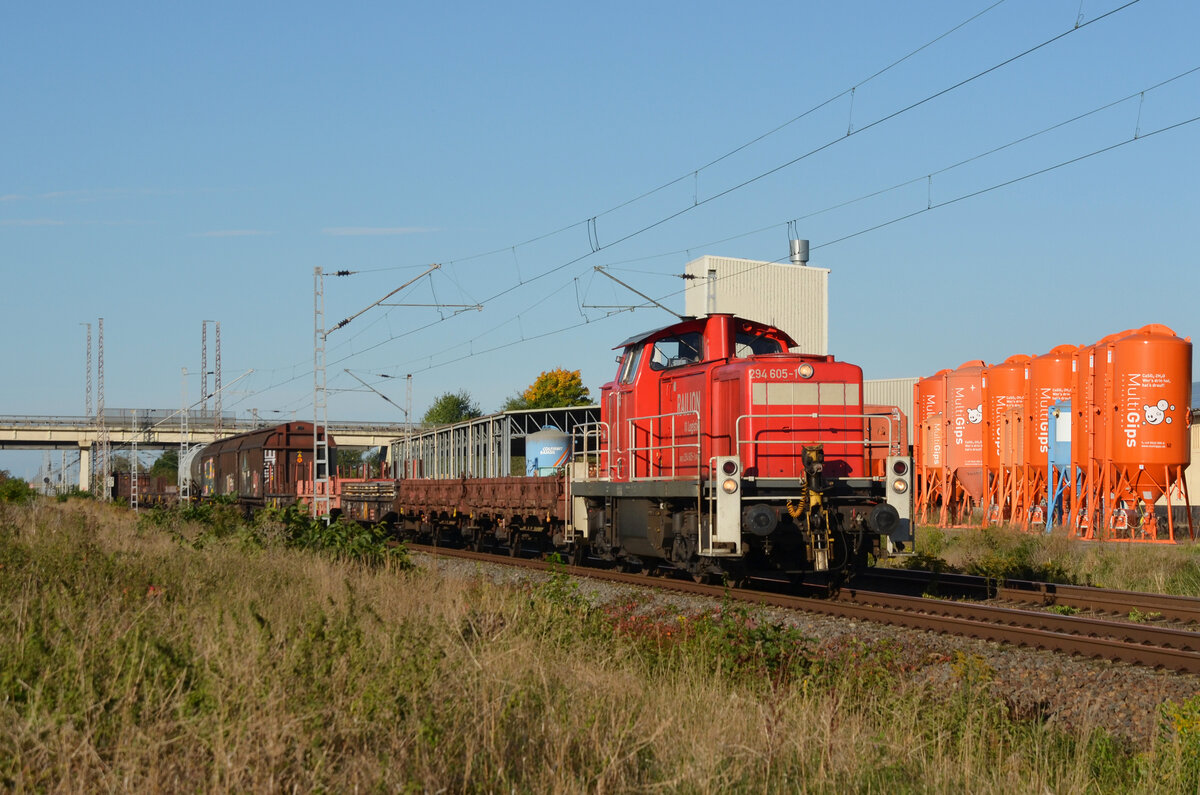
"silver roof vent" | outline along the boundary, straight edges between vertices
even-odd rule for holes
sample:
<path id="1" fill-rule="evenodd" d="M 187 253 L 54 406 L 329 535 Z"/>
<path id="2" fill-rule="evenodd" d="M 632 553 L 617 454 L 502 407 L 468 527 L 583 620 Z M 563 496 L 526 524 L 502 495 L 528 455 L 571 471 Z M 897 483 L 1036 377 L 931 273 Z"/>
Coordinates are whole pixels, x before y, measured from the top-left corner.
<path id="1" fill-rule="evenodd" d="M 800 266 L 806 266 L 809 259 L 809 241 L 806 239 L 790 239 L 790 260 L 792 264 Z"/>

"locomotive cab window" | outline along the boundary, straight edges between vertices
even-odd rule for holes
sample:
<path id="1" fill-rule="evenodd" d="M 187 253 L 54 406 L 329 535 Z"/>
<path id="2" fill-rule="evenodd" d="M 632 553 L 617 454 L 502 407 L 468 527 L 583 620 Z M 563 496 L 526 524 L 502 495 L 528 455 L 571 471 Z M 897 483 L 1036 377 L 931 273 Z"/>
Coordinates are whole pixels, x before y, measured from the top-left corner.
<path id="1" fill-rule="evenodd" d="M 627 348 L 622 362 L 619 383 L 624 384 L 630 384 L 634 379 L 639 361 L 641 356 L 642 346 Z"/>
<path id="2" fill-rule="evenodd" d="M 650 365 L 652 369 L 658 370 L 696 363 L 702 360 L 702 334 L 698 332 L 689 332 L 662 339 L 655 343 L 651 354 Z"/>
<path id="3" fill-rule="evenodd" d="M 735 339 L 735 357 L 744 358 L 752 355 L 785 353 L 780 342 L 774 339 L 745 332 L 737 332 Z"/>

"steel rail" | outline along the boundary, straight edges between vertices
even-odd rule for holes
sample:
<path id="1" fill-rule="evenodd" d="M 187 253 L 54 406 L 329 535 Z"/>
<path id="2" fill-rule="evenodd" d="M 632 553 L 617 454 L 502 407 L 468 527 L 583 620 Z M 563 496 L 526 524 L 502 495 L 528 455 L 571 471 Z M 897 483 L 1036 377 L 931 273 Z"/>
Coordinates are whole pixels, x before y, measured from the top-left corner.
<path id="1" fill-rule="evenodd" d="M 1050 606 L 1060 605 L 1103 614 L 1128 615 L 1135 609 L 1145 615 L 1158 614 L 1162 619 L 1186 623 L 1200 624 L 1200 598 L 1149 593 L 1021 580 L 1000 580 L 980 576 L 893 569 L 875 569 L 866 575 L 868 579 L 887 580 L 926 585 L 936 584 L 975 593 L 981 596 L 1014 602 Z"/>
<path id="2" fill-rule="evenodd" d="M 410 548 L 433 555 L 506 564 L 542 571 L 553 570 L 575 576 L 710 597 L 930 631 L 1095 658 L 1099 658 L 1189 673 L 1200 673 L 1200 633 L 1174 629 L 986 605 L 845 589 L 833 598 L 822 599 L 729 588 L 586 567 L 568 566 L 544 560 L 500 557 L 458 549 L 410 544 Z"/>
<path id="3" fill-rule="evenodd" d="M 1144 614 L 1158 613 L 1164 619 L 1189 623 L 1200 623 L 1200 599 L 1191 597 L 1047 583 L 1008 582 L 997 589 L 997 598 L 1038 603 L 1048 605 L 1066 605 L 1077 609 L 1117 615 L 1128 615 L 1135 609 Z"/>

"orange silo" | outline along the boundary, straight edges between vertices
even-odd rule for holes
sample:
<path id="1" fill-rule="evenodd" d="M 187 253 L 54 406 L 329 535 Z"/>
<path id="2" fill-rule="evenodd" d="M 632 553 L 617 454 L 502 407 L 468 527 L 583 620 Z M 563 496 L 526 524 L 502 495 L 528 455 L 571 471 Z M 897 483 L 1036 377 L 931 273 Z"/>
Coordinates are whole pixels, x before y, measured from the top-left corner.
<path id="1" fill-rule="evenodd" d="M 1036 523 L 1045 522 L 1042 503 L 1047 497 L 1048 439 L 1048 410 L 1053 403 L 1071 399 L 1074 383 L 1072 371 L 1073 356 L 1077 349 L 1074 345 L 1060 345 L 1045 354 L 1033 358 L 1029 363 L 1025 412 L 1025 447 L 1023 461 L 1023 495 L 1020 522 L 1024 527 L 1030 521 Z"/>
<path id="2" fill-rule="evenodd" d="M 1089 364 L 1091 372 L 1087 389 L 1090 394 L 1091 414 L 1086 430 L 1087 434 L 1086 451 L 1088 456 L 1087 471 L 1083 486 L 1084 511 L 1078 520 L 1091 536 L 1106 522 L 1112 508 L 1111 492 L 1115 477 L 1111 461 L 1111 427 L 1112 415 L 1115 410 L 1115 345 L 1117 341 L 1133 333 L 1131 328 L 1104 337 L 1093 346 Z"/>
<path id="3" fill-rule="evenodd" d="M 1072 531 L 1083 538 L 1093 538 L 1100 522 L 1110 466 L 1108 462 L 1108 407 L 1110 402 L 1113 354 L 1113 343 L 1133 332 L 1132 328 L 1107 336 L 1092 345 L 1080 347 L 1076 352 L 1073 365 L 1074 391 L 1072 398 L 1073 423 L 1071 445 L 1072 468 L 1076 477 L 1073 485 L 1074 503 Z"/>
<path id="4" fill-rule="evenodd" d="M 941 503 L 944 466 L 943 453 L 944 444 L 941 420 L 943 414 L 945 390 L 944 376 L 951 371 L 944 369 L 931 376 L 921 379 L 914 385 L 913 420 L 913 449 L 916 486 L 914 493 L 914 505 L 917 515 L 924 518 L 933 509 Z"/>
<path id="5" fill-rule="evenodd" d="M 989 483 L 989 503 L 985 520 L 1001 521 L 1010 515 L 1018 473 L 1004 463 L 1013 461 L 1011 446 L 1012 435 L 1010 409 L 1023 409 L 1026 396 L 1026 381 L 1028 364 L 1032 358 L 1027 355 L 1015 355 L 1007 358 L 1003 363 L 990 366 L 983 371 L 983 415 L 985 440 L 984 457 Z"/>
<path id="6" fill-rule="evenodd" d="M 959 522 L 966 521 L 973 507 L 981 504 L 988 489 L 984 456 L 983 398 L 982 377 L 985 366 L 982 360 L 973 360 L 965 363 L 945 377 L 945 412 L 943 417 L 945 457 L 945 469 L 950 479 L 947 504 Z"/>
<path id="7" fill-rule="evenodd" d="M 1160 497 L 1174 493 L 1186 504 L 1186 489 L 1183 485 L 1183 471 L 1190 461 L 1190 418 L 1192 345 L 1189 339 L 1180 338 L 1168 327 L 1158 324 L 1145 326 L 1113 343 L 1113 410 L 1110 417 L 1109 438 L 1115 481 L 1111 496 L 1128 508 L 1140 508 L 1139 514 L 1151 520 L 1146 540 L 1152 540 L 1154 505 Z M 1174 540 L 1173 521 L 1168 521 L 1168 536 Z"/>

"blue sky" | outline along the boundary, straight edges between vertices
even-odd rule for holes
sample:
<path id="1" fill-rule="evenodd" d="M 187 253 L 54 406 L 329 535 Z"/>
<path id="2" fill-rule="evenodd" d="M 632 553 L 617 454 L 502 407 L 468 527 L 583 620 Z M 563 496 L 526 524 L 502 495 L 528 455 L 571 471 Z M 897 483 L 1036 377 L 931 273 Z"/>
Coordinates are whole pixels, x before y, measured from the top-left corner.
<path id="1" fill-rule="evenodd" d="M 84 408 L 84 323 L 104 317 L 107 406 L 174 409 L 181 403 L 181 367 L 199 371 L 201 321 L 220 320 L 224 381 L 256 371 L 226 391 L 225 409 L 280 418 L 312 417 L 313 268 L 359 272 L 325 282 L 328 325 L 369 305 L 434 263 L 443 266 L 394 299 L 405 304 L 483 304 L 482 311 L 416 306 L 377 307 L 329 336 L 330 389 L 330 410 L 331 418 L 398 421 L 401 415 L 342 371 L 347 367 L 403 405 L 403 385 L 377 376 L 413 374 L 415 414 L 443 392 L 466 388 L 489 411 L 551 367 L 579 368 L 593 392 L 613 374 L 611 346 L 630 334 L 671 320 L 659 309 L 609 313 L 639 299 L 593 271 L 600 264 L 640 290 L 682 308 L 682 266 L 701 253 L 771 260 L 787 256 L 788 220 L 812 243 L 812 264 L 831 269 L 830 350 L 875 378 L 924 375 L 974 358 L 995 361 L 1154 322 L 1194 335 L 1195 220 L 1199 215 L 1200 71 L 1151 88 L 1199 66 L 1200 4 L 1154 0 L 995 0 L 898 3 L 849 0 L 839 3 L 360 3 L 13 3 L 0 10 L 0 146 L 0 255 L 6 335 L 0 414 L 81 415 Z M 0 466 L 32 474 L 42 456 L 8 454 Z M 905 187 L 838 207 L 903 182 Z"/>

